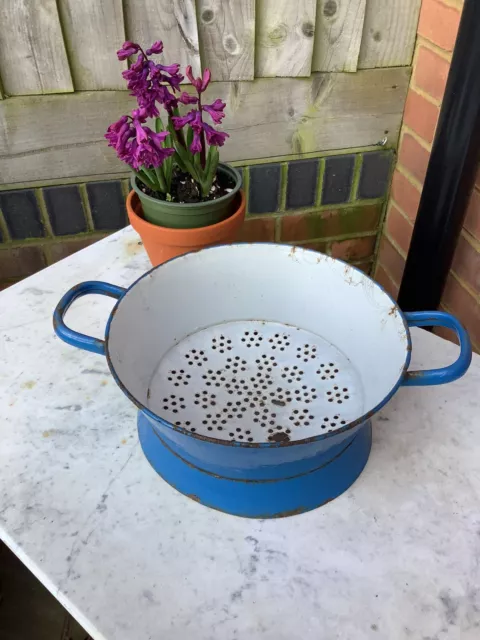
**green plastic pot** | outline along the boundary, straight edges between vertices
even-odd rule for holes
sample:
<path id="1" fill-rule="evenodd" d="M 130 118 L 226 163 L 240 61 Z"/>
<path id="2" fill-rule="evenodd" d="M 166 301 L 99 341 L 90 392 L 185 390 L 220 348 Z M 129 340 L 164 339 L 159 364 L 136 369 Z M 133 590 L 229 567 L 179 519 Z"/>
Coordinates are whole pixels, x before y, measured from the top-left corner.
<path id="1" fill-rule="evenodd" d="M 157 199 L 143 193 L 136 184 L 136 176 L 132 174 L 131 183 L 141 202 L 145 220 L 156 225 L 169 228 L 184 229 L 200 228 L 215 224 L 227 218 L 234 213 L 235 205 L 234 201 L 242 183 L 240 174 L 237 170 L 229 165 L 220 163 L 216 172 L 226 174 L 234 179 L 235 185 L 231 192 L 215 200 L 196 203 L 176 203 Z"/>

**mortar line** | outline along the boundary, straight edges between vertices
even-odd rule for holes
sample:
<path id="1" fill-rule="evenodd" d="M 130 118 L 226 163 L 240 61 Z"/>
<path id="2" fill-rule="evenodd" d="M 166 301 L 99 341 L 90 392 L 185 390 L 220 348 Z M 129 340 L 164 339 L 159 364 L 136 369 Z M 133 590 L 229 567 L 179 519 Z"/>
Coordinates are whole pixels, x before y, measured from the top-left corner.
<path id="1" fill-rule="evenodd" d="M 94 232 L 95 228 L 94 223 L 87 192 L 86 184 L 84 183 L 78 185 L 81 200 L 83 208 L 84 215 L 87 223 L 87 229 Z"/>
<path id="2" fill-rule="evenodd" d="M 47 236 L 51 237 L 55 237 L 51 223 L 48 212 L 44 196 L 43 189 L 37 187 L 34 191 L 35 198 L 40 212 L 41 220 L 46 232 Z"/>

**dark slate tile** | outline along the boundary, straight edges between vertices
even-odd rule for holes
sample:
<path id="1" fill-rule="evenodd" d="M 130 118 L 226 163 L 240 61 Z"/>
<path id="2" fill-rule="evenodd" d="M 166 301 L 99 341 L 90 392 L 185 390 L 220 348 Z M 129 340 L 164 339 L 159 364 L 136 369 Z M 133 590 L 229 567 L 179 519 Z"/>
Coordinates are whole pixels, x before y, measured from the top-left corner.
<path id="1" fill-rule="evenodd" d="M 55 235 L 68 235 L 80 233 L 87 230 L 87 226 L 79 190 L 75 184 L 70 186 L 63 186 L 44 188 L 43 193 L 53 231 Z"/>
<path id="2" fill-rule="evenodd" d="M 326 159 L 321 202 L 323 205 L 344 203 L 349 201 L 353 176 L 355 157 L 353 154 L 346 156 L 340 156 L 330 157 Z"/>
<path id="3" fill-rule="evenodd" d="M 311 160 L 302 160 L 288 163 L 288 175 L 286 201 L 286 208 L 290 209 L 313 206 L 315 202 L 316 189 L 318 172 L 318 158 Z"/>
<path id="4" fill-rule="evenodd" d="M 110 181 L 106 182 L 93 182 L 87 184 L 87 192 L 95 228 L 98 230 L 112 230 L 122 228 L 126 226 L 126 213 L 125 202 L 120 181 Z"/>
<path id="5" fill-rule="evenodd" d="M 281 172 L 279 164 L 264 164 L 250 167 L 249 200 L 249 213 L 266 213 L 275 212 L 278 208 L 279 204 L 280 184 Z"/>
<path id="6" fill-rule="evenodd" d="M 378 198 L 384 196 L 387 190 L 389 179 L 392 160 L 392 152 L 374 152 L 363 155 L 363 160 L 358 191 L 358 198 L 365 199 Z"/>
<path id="7" fill-rule="evenodd" d="M 34 191 L 30 189 L 25 190 L 7 191 L 0 193 L 0 205 L 12 239 L 16 240 L 34 237 L 44 237 L 45 231 L 41 219 L 40 212 L 35 198 Z"/>

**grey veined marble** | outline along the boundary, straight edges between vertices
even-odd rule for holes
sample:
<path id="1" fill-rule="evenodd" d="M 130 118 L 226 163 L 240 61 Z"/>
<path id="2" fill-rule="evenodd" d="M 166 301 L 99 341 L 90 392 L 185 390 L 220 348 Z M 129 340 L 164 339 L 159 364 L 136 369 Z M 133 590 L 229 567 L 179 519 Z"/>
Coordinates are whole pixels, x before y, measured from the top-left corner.
<path id="1" fill-rule="evenodd" d="M 479 640 L 480 636 L 480 359 L 476 356 L 469 373 L 458 382 L 441 387 L 402 389 L 375 420 L 373 450 L 365 471 L 347 493 L 317 511 L 281 520 L 244 520 L 212 511 L 175 492 L 156 475 L 142 455 L 137 439 L 134 408 L 112 381 L 104 358 L 69 347 L 54 336 L 51 318 L 54 305 L 71 285 L 92 278 L 127 286 L 149 267 L 135 232 L 128 228 L 0 293 L 0 536 L 96 640 Z M 100 337 L 114 300 L 91 295 L 76 302 L 68 314 L 69 325 Z M 456 357 L 457 347 L 421 330 L 414 330 L 414 364 L 425 367 L 447 364 Z"/>

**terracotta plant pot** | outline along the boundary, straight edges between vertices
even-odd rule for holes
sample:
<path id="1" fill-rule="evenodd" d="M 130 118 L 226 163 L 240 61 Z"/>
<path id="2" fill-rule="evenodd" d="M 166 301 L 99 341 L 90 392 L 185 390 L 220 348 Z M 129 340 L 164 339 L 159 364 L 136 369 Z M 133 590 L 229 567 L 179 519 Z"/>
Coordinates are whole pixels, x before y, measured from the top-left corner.
<path id="1" fill-rule="evenodd" d="M 136 176 L 132 174 L 131 184 L 140 199 L 145 220 L 156 225 L 178 229 L 190 229 L 204 227 L 212 225 L 225 219 L 232 215 L 235 209 L 235 199 L 242 183 L 241 175 L 234 167 L 221 163 L 218 166 L 218 173 L 233 180 L 235 185 L 231 192 L 214 200 L 197 203 L 183 203 L 171 202 L 154 198 L 146 194 L 138 187 Z"/>
<path id="2" fill-rule="evenodd" d="M 127 197 L 127 210 L 130 223 L 140 236 L 142 240 L 147 253 L 153 266 L 161 264 L 172 258 L 209 246 L 219 244 L 226 244 L 236 241 L 238 233 L 243 223 L 245 215 L 245 195 L 243 190 L 238 191 L 235 201 L 234 213 L 230 217 L 215 224 L 199 228 L 187 229 L 177 229 L 158 226 L 146 221 L 143 216 L 142 206 L 136 192 L 132 190 Z"/>

